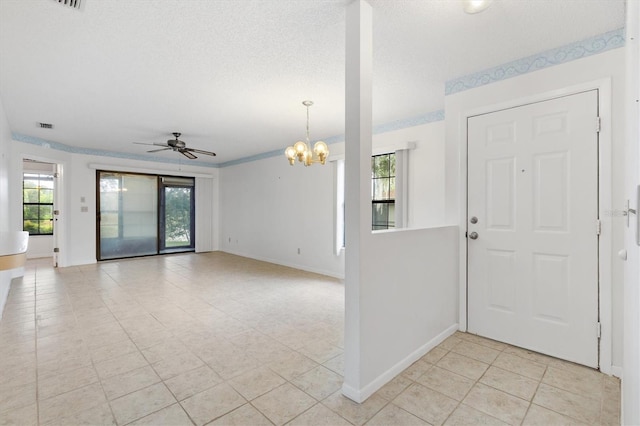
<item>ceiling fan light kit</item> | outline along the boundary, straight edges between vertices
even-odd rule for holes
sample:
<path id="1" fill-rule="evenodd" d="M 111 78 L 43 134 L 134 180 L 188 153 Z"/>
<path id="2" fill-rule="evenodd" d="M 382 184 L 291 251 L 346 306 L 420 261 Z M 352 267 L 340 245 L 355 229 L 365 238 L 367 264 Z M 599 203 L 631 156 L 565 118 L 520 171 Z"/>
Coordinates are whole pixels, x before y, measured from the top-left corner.
<path id="1" fill-rule="evenodd" d="M 492 0 L 463 0 L 464 11 L 469 14 L 474 14 L 479 13 L 487 9 L 491 5 Z"/>
<path id="2" fill-rule="evenodd" d="M 309 107 L 313 105 L 313 101 L 308 100 L 301 102 L 307 108 L 306 137 L 306 141 L 298 141 L 292 146 L 287 147 L 285 151 L 285 155 L 292 166 L 294 165 L 296 159 L 300 162 L 307 166 L 317 163 L 324 165 L 329 154 L 328 145 L 322 141 L 317 141 L 311 150 L 311 147 L 309 133 Z"/>

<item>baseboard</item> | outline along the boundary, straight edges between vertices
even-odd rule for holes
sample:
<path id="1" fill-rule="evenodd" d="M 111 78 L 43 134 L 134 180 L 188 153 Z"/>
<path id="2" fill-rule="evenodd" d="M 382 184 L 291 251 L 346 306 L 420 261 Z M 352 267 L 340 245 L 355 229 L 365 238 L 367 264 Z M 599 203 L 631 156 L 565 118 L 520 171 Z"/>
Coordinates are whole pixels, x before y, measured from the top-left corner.
<path id="1" fill-rule="evenodd" d="M 358 403 L 360 403 L 364 401 L 365 400 L 361 399 L 361 395 L 359 391 L 343 382 L 342 390 L 342 394 L 346 397 Z"/>
<path id="2" fill-rule="evenodd" d="M 20 266 L 22 267 L 15 268 L 10 271 L 11 273 L 11 279 L 22 277 L 23 277 L 25 273 L 25 269 L 24 266 Z"/>
<path id="3" fill-rule="evenodd" d="M 11 271 L 0 271 L 0 319 L 1 319 L 8 296 L 10 289 L 11 281 L 12 277 L 11 275 Z"/>
<path id="4" fill-rule="evenodd" d="M 33 253 L 27 253 L 27 258 L 28 260 L 35 259 L 39 259 L 43 258 L 52 257 L 52 252 L 41 252 L 39 253 L 37 252 Z"/>
<path id="5" fill-rule="evenodd" d="M 383 386 L 405 370 L 407 368 L 458 330 L 458 324 L 453 324 L 440 333 L 422 346 L 386 371 L 360 390 L 354 388 L 345 383 L 342 388 L 343 395 L 352 400 L 358 403 L 362 403 Z"/>
<path id="6" fill-rule="evenodd" d="M 623 374 L 623 367 L 617 366 L 613 366 L 612 364 L 610 371 L 611 375 L 614 376 L 618 378 L 622 378 Z"/>
<path id="7" fill-rule="evenodd" d="M 274 264 L 292 268 L 322 275 L 328 276 L 334 278 L 340 279 L 344 279 L 344 274 L 336 273 L 332 271 L 322 270 L 324 269 L 311 268 L 307 266 L 293 263 L 285 262 L 278 260 L 266 257 L 252 255 L 245 253 L 237 251 L 227 250 L 219 250 L 222 252 L 256 260 Z"/>

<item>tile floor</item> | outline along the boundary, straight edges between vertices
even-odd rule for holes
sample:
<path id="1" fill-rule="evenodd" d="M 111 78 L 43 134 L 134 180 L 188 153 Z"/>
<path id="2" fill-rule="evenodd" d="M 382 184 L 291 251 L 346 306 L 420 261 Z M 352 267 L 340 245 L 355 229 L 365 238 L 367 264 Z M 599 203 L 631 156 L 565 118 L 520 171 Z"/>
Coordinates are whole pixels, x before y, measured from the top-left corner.
<path id="1" fill-rule="evenodd" d="M 221 253 L 187 254 L 103 263 L 53 270 L 47 260 L 29 261 L 24 278 L 14 281 L 0 326 L 0 425 L 148 424 L 159 425 L 401 425 L 524 424 L 528 425 L 619 424 L 620 387 L 619 380 L 579 366 L 464 333 L 454 334 L 359 406 L 341 395 L 344 303 L 343 285 L 334 279 Z"/>

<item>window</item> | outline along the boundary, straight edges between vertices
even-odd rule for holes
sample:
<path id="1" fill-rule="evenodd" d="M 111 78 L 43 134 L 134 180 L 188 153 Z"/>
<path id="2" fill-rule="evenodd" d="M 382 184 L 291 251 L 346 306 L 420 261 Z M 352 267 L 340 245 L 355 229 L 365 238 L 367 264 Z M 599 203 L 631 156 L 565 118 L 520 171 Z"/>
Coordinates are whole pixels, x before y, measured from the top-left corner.
<path id="1" fill-rule="evenodd" d="M 23 230 L 29 232 L 30 235 L 53 235 L 53 174 L 23 173 Z"/>
<path id="2" fill-rule="evenodd" d="M 395 228 L 395 199 L 396 183 L 395 179 L 396 165 L 396 156 L 395 153 L 377 155 L 372 157 L 372 230 Z"/>
<path id="3" fill-rule="evenodd" d="M 407 221 L 404 216 L 407 210 L 407 174 L 408 148 L 389 153 L 371 156 L 371 188 L 372 210 L 372 230 L 393 229 L 397 227 L 407 227 Z M 334 232 L 335 254 L 339 255 L 346 245 L 345 240 L 345 160 L 335 160 L 334 174 L 335 190 L 334 206 L 335 220 Z"/>
<path id="4" fill-rule="evenodd" d="M 335 202 L 334 206 L 335 210 L 335 231 L 334 240 L 335 246 L 334 253 L 339 256 L 345 245 L 345 163 L 343 159 L 332 161 L 334 166 L 335 198 Z"/>

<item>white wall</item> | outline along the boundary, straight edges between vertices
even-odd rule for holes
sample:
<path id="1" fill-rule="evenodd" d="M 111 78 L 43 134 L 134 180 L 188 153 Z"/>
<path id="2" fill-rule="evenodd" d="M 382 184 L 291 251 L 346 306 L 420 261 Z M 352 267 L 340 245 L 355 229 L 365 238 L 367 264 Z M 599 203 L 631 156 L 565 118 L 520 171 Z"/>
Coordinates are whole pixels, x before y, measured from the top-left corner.
<path id="1" fill-rule="evenodd" d="M 414 142 L 416 148 L 409 150 L 408 183 L 408 228 L 423 228 L 443 225 L 445 221 L 444 201 L 445 197 L 445 174 L 445 145 L 444 141 L 445 121 L 435 122 L 379 134 L 373 136 L 373 149 L 406 142 Z"/>
<path id="2" fill-rule="evenodd" d="M 53 237 L 49 235 L 31 235 L 29 238 L 29 244 L 27 254 L 27 259 L 43 258 L 47 257 L 51 257 L 53 254 Z"/>
<path id="3" fill-rule="evenodd" d="M 337 277 L 342 277 L 344 268 L 344 257 L 334 255 L 333 227 L 334 223 L 334 196 L 333 179 L 334 165 L 330 163 L 308 167 L 297 164 L 292 167 L 283 155 L 228 167 L 220 169 L 220 204 L 221 250 L 231 253 Z"/>
<path id="4" fill-rule="evenodd" d="M 458 226 L 450 226 L 430 229 L 390 231 L 372 234 L 366 238 L 367 244 L 360 246 L 360 256 L 366 260 L 361 270 L 359 344 L 359 389 L 346 390 L 347 396 L 362 400 L 366 398 L 458 329 L 458 286 Z"/>
<path id="5" fill-rule="evenodd" d="M 11 149 L 11 132 L 1 99 L 0 100 L 0 231 L 19 230 L 11 228 L 9 216 L 10 212 L 9 207 L 9 185 Z"/>
<path id="6" fill-rule="evenodd" d="M 217 199 L 218 170 L 214 168 L 153 162 L 70 153 L 21 142 L 13 141 L 12 163 L 14 167 L 12 174 L 11 206 L 14 216 L 20 217 L 20 209 L 22 162 L 24 158 L 28 158 L 62 165 L 62 176 L 59 190 L 63 192 L 64 201 L 60 207 L 61 214 L 59 221 L 62 221 L 59 245 L 61 249 L 59 261 L 59 266 L 69 266 L 96 263 L 96 170 L 89 164 L 98 164 L 105 165 L 105 169 L 120 170 L 130 169 L 145 173 L 163 173 L 175 175 L 204 174 L 213 176 L 214 181 L 212 199 Z M 88 207 L 88 212 L 82 212 L 81 207 Z M 217 221 L 217 211 L 212 215 Z M 19 218 L 14 226 L 19 226 Z M 85 201 L 80 201 L 83 196 Z"/>
<path id="7" fill-rule="evenodd" d="M 463 168 L 466 163 L 464 148 L 466 144 L 465 129 L 465 114 L 483 107 L 497 104 L 559 90 L 564 88 L 607 78 L 611 78 L 612 88 L 612 107 L 610 121 L 603 122 L 604 130 L 612 135 L 611 146 L 613 173 L 611 187 L 601 189 L 611 196 L 614 211 L 603 217 L 603 238 L 611 238 L 612 251 L 601 255 L 609 257 L 612 267 L 610 280 L 612 288 L 611 296 L 612 329 L 614 334 L 607 336 L 612 345 L 612 365 L 618 367 L 622 365 L 623 297 L 622 290 L 623 278 L 622 263 L 615 253 L 623 246 L 624 219 L 615 213 L 616 209 L 619 213 L 624 205 L 624 155 L 625 115 L 624 102 L 625 96 L 624 49 L 614 49 L 606 52 L 473 89 L 447 96 L 445 100 L 446 128 L 446 212 L 447 220 L 461 224 L 461 233 L 464 232 L 465 198 L 465 172 Z M 464 268 L 463 261 L 460 268 Z"/>
<path id="8" fill-rule="evenodd" d="M 2 102 L 0 98 L 0 232 L 6 232 L 10 230 L 18 230 L 21 228 L 12 228 L 11 226 L 9 203 L 9 183 L 11 160 L 10 162 L 11 152 L 11 133 Z M 0 319 L 9 292 L 11 279 L 12 278 L 11 271 L 0 271 Z"/>
<path id="9" fill-rule="evenodd" d="M 221 250 L 240 255 L 337 277 L 344 278 L 344 255 L 334 255 L 334 165 L 330 160 L 343 157 L 344 143 L 337 143 L 329 146 L 331 155 L 325 167 L 318 164 L 306 168 L 298 162 L 292 167 L 288 163 L 284 155 L 227 167 L 220 170 L 221 190 Z M 391 152 L 399 146 L 406 146 L 408 141 L 416 144 L 409 152 L 408 191 L 409 228 L 421 228 L 442 225 L 444 218 L 444 120 L 418 126 L 373 135 L 373 146 Z"/>

